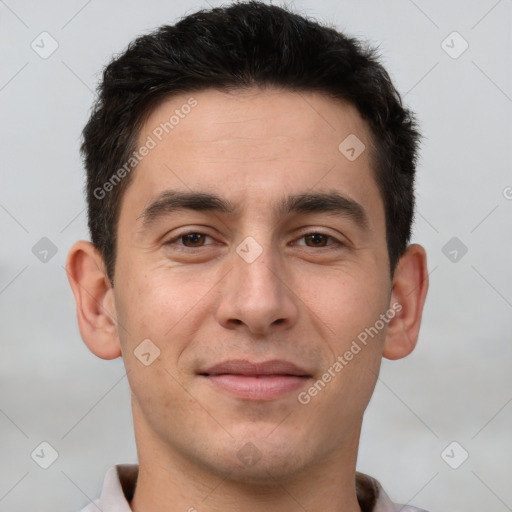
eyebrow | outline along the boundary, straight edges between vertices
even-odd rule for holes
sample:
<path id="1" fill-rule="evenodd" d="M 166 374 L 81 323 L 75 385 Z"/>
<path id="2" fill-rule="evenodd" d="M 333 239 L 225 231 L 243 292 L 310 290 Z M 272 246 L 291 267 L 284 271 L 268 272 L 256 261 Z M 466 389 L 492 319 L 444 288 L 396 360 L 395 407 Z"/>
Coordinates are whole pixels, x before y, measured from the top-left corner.
<path id="1" fill-rule="evenodd" d="M 145 207 L 137 218 L 142 220 L 143 228 L 147 229 L 158 220 L 163 217 L 182 210 L 190 210 L 223 214 L 235 217 L 240 215 L 240 208 L 221 196 L 211 193 L 203 192 L 168 190 L 161 193 L 155 200 Z M 369 230 L 369 220 L 366 212 L 362 205 L 355 201 L 342 195 L 335 191 L 329 192 L 305 193 L 288 196 L 273 205 L 275 215 L 283 217 L 293 214 L 308 213 L 326 213 L 336 216 L 346 217 L 354 221 L 359 228 L 365 231 Z"/>

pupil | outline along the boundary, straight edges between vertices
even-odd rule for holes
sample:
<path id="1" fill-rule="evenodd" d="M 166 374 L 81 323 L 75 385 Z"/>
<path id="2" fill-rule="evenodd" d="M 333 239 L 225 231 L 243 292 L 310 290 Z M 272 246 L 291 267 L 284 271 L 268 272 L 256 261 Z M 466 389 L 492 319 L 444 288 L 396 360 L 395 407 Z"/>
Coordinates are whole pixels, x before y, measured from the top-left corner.
<path id="1" fill-rule="evenodd" d="M 185 239 L 190 242 L 194 245 L 198 244 L 201 240 L 202 235 L 198 233 L 193 233 L 185 235 Z"/>
<path id="2" fill-rule="evenodd" d="M 317 233 L 315 234 L 309 235 L 309 237 L 313 242 L 314 245 L 319 245 L 318 243 L 319 241 L 321 245 L 322 242 L 325 242 L 325 238 L 324 235 Z"/>

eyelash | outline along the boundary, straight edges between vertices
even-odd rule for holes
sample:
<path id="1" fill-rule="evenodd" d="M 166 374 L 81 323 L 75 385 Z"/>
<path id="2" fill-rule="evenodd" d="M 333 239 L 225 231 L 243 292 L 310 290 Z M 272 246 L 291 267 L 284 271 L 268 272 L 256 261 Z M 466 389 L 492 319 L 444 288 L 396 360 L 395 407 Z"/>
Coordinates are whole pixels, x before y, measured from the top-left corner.
<path id="1" fill-rule="evenodd" d="M 189 247 L 185 245 L 181 244 L 176 244 L 177 241 L 180 240 L 189 235 L 200 235 L 208 237 L 214 239 L 210 235 L 197 231 L 191 231 L 182 233 L 167 241 L 164 245 L 169 246 L 175 245 L 175 246 L 181 248 L 178 250 L 189 250 L 200 249 L 205 247 L 205 245 L 194 247 Z M 320 235 L 328 239 L 333 241 L 333 242 L 325 246 L 321 246 L 315 247 L 322 249 L 327 249 L 333 246 L 343 247 L 346 245 L 331 235 L 318 231 L 312 231 L 302 234 L 298 239 L 302 239 L 308 236 L 315 235 Z M 304 247 L 313 248 L 315 246 L 308 246 L 304 245 Z"/>

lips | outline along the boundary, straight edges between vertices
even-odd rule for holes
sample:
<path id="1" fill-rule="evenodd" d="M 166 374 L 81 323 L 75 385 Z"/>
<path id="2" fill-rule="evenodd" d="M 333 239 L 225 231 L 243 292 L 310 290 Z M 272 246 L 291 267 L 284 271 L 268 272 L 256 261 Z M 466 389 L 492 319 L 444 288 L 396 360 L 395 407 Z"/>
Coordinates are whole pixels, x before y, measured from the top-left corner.
<path id="1" fill-rule="evenodd" d="M 228 360 L 210 367 L 198 373 L 217 389 L 228 393 L 242 399 L 251 400 L 267 401 L 276 399 L 299 389 L 311 378 L 310 374 L 304 369 L 290 362 L 281 360 L 272 360 L 261 362 L 252 362 L 245 360 Z"/>
<path id="2" fill-rule="evenodd" d="M 199 373 L 206 375 L 213 375 L 232 374 L 250 376 L 287 375 L 296 376 L 310 376 L 306 370 L 301 368 L 290 362 L 279 360 L 272 360 L 256 363 L 245 360 L 229 360 L 215 365 Z"/>

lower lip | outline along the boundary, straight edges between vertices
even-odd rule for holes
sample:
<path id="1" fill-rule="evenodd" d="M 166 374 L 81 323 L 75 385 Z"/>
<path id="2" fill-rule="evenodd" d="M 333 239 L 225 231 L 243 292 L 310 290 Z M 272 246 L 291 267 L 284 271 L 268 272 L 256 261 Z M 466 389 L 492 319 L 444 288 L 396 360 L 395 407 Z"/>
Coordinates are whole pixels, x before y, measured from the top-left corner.
<path id="1" fill-rule="evenodd" d="M 250 376 L 227 374 L 217 375 L 204 376 L 211 383 L 215 386 L 228 392 L 240 398 L 250 400 L 258 400 L 262 401 L 275 399 L 285 395 L 302 387 L 309 381 L 309 377 L 277 375 L 265 376 Z"/>

